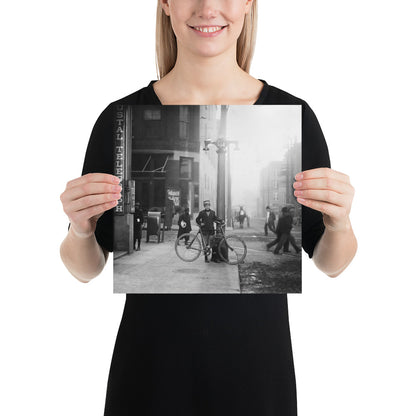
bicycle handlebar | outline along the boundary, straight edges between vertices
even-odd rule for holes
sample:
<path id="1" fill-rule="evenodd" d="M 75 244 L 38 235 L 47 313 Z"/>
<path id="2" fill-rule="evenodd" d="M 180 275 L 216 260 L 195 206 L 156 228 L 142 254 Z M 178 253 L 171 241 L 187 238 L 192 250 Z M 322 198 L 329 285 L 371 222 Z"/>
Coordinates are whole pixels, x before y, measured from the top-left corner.
<path id="1" fill-rule="evenodd" d="M 226 224 L 227 223 L 223 220 L 219 221 L 215 220 L 213 221 L 221 227 L 224 227 Z M 198 228 L 200 228 L 200 230 L 203 226 L 204 225 L 200 224 L 197 223 Z"/>

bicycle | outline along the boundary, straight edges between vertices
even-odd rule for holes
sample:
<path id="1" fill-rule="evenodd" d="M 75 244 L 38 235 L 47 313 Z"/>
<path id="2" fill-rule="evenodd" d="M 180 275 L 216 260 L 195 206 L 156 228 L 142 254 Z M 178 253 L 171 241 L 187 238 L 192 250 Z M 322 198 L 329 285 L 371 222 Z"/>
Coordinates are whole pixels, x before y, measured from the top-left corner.
<path id="1" fill-rule="evenodd" d="M 216 221 L 217 225 L 216 235 L 220 237 L 218 245 L 218 255 L 222 260 L 231 265 L 235 265 L 243 263 L 247 253 L 247 248 L 245 242 L 237 235 L 225 236 L 225 223 Z M 198 229 L 197 233 L 186 233 L 177 238 L 175 242 L 175 249 L 176 253 L 181 260 L 189 262 L 195 261 L 203 252 L 206 257 L 211 253 L 212 247 L 206 244 L 204 237 L 203 238 L 201 228 L 198 224 Z"/>

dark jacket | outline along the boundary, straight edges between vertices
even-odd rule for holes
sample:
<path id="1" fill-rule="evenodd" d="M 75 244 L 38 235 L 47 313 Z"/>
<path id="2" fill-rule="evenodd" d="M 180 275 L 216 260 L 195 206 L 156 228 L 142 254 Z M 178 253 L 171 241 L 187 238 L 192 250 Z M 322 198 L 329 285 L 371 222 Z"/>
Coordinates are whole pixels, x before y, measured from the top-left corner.
<path id="1" fill-rule="evenodd" d="M 192 228 L 191 229 L 190 216 L 191 215 L 184 213 L 179 216 L 178 223 L 179 228 L 178 231 L 178 236 L 182 235 L 182 234 L 191 232 Z M 185 225 L 185 227 L 183 227 L 183 222 Z"/>
<path id="2" fill-rule="evenodd" d="M 136 209 L 134 215 L 134 233 L 136 234 L 140 232 L 142 228 L 144 220 L 143 211 L 140 209 Z"/>
<path id="3" fill-rule="evenodd" d="M 211 209 L 207 211 L 207 210 L 203 209 L 205 210 L 200 211 L 196 219 L 197 224 L 201 226 L 201 230 L 204 231 L 208 231 L 212 232 L 215 231 L 214 222 L 217 221 L 221 221 L 221 220 L 218 216 L 217 218 L 215 211 L 211 210 Z"/>
<path id="4" fill-rule="evenodd" d="M 282 234 L 289 234 L 292 228 L 293 220 L 292 216 L 290 215 L 280 216 L 279 218 L 276 230 L 277 233 Z"/>

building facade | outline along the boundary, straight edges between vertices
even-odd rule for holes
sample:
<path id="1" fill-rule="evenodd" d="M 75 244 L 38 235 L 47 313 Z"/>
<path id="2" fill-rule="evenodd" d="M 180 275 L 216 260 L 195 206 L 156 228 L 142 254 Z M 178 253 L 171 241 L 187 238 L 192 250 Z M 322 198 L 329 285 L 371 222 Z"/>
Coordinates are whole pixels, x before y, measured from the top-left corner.
<path id="1" fill-rule="evenodd" d="M 295 175 L 301 171 L 301 143 L 297 142 L 289 145 L 287 150 L 282 160 L 270 162 L 266 167 L 262 169 L 260 177 L 260 196 L 258 199 L 258 213 L 264 215 L 267 204 L 274 211 L 278 213 L 283 206 L 293 206 L 295 209 L 295 215 L 300 217 L 301 209 L 293 193 L 293 184 L 295 181 Z"/>
<path id="2" fill-rule="evenodd" d="M 159 211 L 164 213 L 164 221 L 169 230 L 175 217 L 187 207 L 192 215 L 200 211 L 203 199 L 210 199 L 215 206 L 216 184 L 216 154 L 214 150 L 202 151 L 205 139 L 215 135 L 216 127 L 216 106 L 179 105 L 161 106 L 137 105 L 139 106 L 118 106 L 115 119 L 115 174 L 122 179 L 123 187 L 122 199 L 115 210 L 115 250 L 132 252 L 132 219 L 135 203 L 139 203 L 145 215 L 150 211 Z"/>

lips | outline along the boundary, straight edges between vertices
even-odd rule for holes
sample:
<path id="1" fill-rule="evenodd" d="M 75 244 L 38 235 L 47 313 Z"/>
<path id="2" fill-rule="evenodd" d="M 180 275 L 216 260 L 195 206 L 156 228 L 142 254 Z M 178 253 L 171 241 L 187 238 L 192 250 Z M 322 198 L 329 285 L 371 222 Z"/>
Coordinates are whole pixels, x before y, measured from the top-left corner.
<path id="1" fill-rule="evenodd" d="M 214 37 L 219 35 L 224 32 L 224 29 L 229 26 L 228 25 L 222 26 L 224 25 L 220 25 L 192 26 L 188 25 L 193 32 L 199 36 L 204 37 Z"/>
<path id="2" fill-rule="evenodd" d="M 218 25 L 216 26 L 191 26 L 191 28 L 192 28 L 199 31 L 203 33 L 212 33 L 217 32 L 221 30 L 227 26 L 228 25 L 220 26 L 222 25 Z"/>

